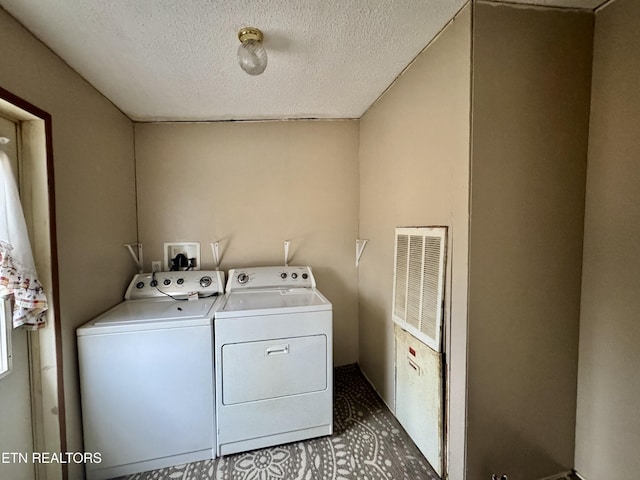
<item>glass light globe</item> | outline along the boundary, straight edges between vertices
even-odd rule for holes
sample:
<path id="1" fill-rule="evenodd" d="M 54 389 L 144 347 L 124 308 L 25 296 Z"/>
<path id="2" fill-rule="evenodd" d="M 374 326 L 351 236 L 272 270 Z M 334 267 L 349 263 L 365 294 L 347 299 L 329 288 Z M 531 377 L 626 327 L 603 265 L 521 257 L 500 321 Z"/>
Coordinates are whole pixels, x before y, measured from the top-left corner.
<path id="1" fill-rule="evenodd" d="M 238 49 L 237 55 L 239 64 L 245 72 L 251 75 L 259 75 L 265 71 L 267 64 L 267 55 L 266 51 L 260 42 L 255 40 L 246 40 L 241 43 Z"/>

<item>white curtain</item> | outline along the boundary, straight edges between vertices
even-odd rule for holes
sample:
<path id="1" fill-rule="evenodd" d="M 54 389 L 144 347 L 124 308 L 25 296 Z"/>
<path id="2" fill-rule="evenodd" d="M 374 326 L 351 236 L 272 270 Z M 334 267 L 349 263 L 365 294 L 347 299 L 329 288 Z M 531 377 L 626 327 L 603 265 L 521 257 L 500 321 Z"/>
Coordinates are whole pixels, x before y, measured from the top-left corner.
<path id="1" fill-rule="evenodd" d="M 5 152 L 0 151 L 0 208 L 0 297 L 8 296 L 14 300 L 13 319 L 14 328 L 21 326 L 31 329 L 37 329 L 45 325 L 45 316 L 47 308 L 47 299 L 43 288 L 38 279 L 23 212 L 16 183 L 12 171 L 9 159 Z"/>

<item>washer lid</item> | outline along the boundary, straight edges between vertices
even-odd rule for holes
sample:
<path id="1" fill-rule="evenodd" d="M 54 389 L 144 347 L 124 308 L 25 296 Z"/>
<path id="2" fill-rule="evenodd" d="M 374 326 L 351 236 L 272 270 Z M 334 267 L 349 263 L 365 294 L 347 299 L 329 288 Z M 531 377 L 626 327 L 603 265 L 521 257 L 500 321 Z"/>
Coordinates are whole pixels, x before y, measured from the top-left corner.
<path id="1" fill-rule="evenodd" d="M 128 326 L 134 329 L 138 328 L 143 329 L 153 326 L 171 327 L 176 326 L 185 326 L 210 323 L 213 316 L 212 309 L 219 298 L 218 297 L 189 301 L 178 301 L 169 299 L 139 300 L 126 300 L 100 315 L 77 330 L 78 335 L 90 334 L 90 330 L 109 328 L 123 328 Z"/>
<path id="2" fill-rule="evenodd" d="M 284 313 L 292 313 L 292 311 L 307 311 L 332 310 L 332 305 L 318 290 L 306 288 L 290 288 L 288 289 L 260 289 L 233 291 L 227 294 L 225 304 L 216 312 L 219 317 Z"/>

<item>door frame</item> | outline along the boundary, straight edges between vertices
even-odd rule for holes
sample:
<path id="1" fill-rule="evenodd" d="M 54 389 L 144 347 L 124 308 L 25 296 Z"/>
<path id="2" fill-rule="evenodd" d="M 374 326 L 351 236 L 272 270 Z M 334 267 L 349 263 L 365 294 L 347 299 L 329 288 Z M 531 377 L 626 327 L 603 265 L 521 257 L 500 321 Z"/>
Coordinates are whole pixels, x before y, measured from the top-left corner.
<path id="1" fill-rule="evenodd" d="M 34 451 L 47 452 L 66 452 L 66 427 L 62 364 L 62 342 L 60 318 L 59 283 L 57 248 L 54 167 L 53 161 L 52 118 L 50 114 L 10 92 L 0 86 L 0 107 L 5 115 L 29 126 L 29 136 L 39 143 L 33 148 L 45 150 L 36 153 L 38 158 L 36 168 L 46 167 L 46 179 L 48 211 L 48 232 L 40 232 L 47 237 L 48 249 L 49 271 L 45 275 L 49 279 L 42 279 L 43 284 L 49 283 L 48 294 L 49 310 L 47 316 L 48 326 L 30 334 L 29 348 L 31 381 L 32 415 L 34 446 Z M 68 479 L 67 464 L 41 464 L 35 465 L 36 475 L 39 480 Z M 45 409 L 50 412 L 52 408 L 57 409 L 57 422 L 51 420 L 54 416 L 44 414 Z M 42 388 L 46 382 L 48 389 Z"/>

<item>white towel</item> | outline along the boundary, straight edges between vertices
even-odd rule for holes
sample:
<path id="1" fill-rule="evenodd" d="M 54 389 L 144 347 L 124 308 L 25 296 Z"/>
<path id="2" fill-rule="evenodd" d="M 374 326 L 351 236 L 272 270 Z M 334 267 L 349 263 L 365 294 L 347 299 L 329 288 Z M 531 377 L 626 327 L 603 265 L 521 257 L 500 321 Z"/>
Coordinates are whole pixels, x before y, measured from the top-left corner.
<path id="1" fill-rule="evenodd" d="M 38 279 L 23 212 L 16 184 L 8 157 L 5 152 L 0 151 L 0 210 L 0 296 L 12 296 L 14 301 L 13 320 L 14 328 L 24 325 L 32 330 L 44 326 L 47 307 L 47 299 L 41 284 Z"/>

